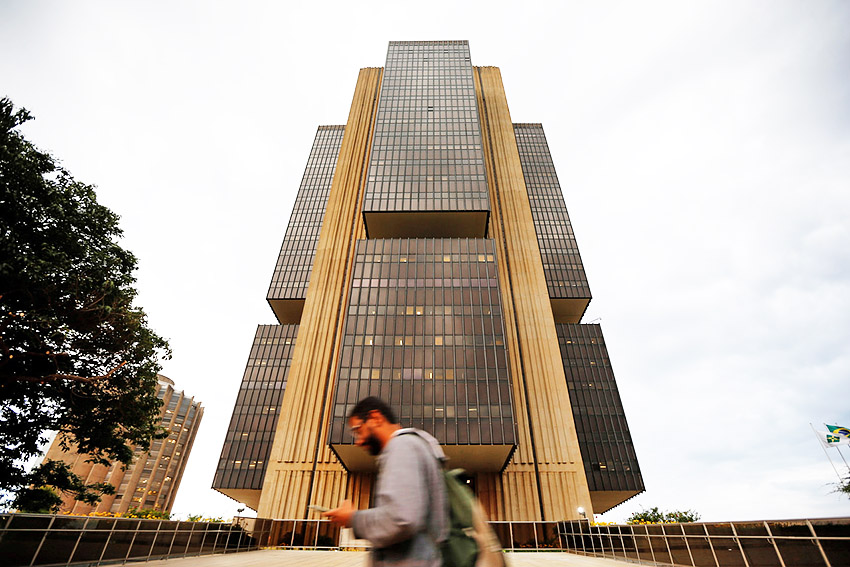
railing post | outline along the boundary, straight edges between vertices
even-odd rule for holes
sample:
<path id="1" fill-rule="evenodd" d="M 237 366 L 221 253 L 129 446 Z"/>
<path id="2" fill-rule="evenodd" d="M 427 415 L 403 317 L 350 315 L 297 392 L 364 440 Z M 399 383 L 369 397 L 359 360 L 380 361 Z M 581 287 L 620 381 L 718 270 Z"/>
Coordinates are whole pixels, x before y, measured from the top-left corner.
<path id="1" fill-rule="evenodd" d="M 535 551 L 539 551 L 539 545 L 536 528 L 539 523 L 540 522 L 533 522 L 532 524 L 532 528 L 534 536 L 535 546 Z"/>
<path id="2" fill-rule="evenodd" d="M 822 547 L 818 536 L 813 527 L 809 519 L 805 519 L 806 523 L 812 535 L 814 542 L 817 546 L 820 553 L 827 567 L 832 567 L 830 562 Z"/>
<path id="3" fill-rule="evenodd" d="M 33 556 L 29 565 L 32 567 L 35 563 L 35 561 L 51 529 L 57 515 L 52 515 L 51 519 L 37 548 L 33 555 Z"/>
<path id="4" fill-rule="evenodd" d="M 216 549 L 219 549 L 223 554 L 227 554 L 227 548 L 229 541 L 229 534 L 226 536 L 222 529 L 223 527 L 222 523 L 217 523 L 217 529 L 218 527 L 216 542 Z M 222 545 L 218 546 L 220 542 Z"/>
<path id="5" fill-rule="evenodd" d="M 637 543 L 637 539 L 634 532 L 634 526 L 630 524 L 624 524 L 627 526 L 631 544 L 635 550 L 636 556 L 636 560 L 638 563 L 641 562 L 640 555 L 640 549 Z"/>
<path id="6" fill-rule="evenodd" d="M 145 563 L 149 562 L 150 558 L 150 554 L 152 553 L 153 547 L 155 543 L 155 536 L 151 541 L 148 551 L 145 557 Z M 138 532 L 146 532 L 145 520 L 140 518 L 138 525 Z"/>
<path id="7" fill-rule="evenodd" d="M 587 554 L 588 553 L 587 548 L 585 541 L 582 521 L 578 520 L 579 532 L 581 536 L 582 546 L 584 553 Z M 588 538 L 590 538 L 591 548 L 592 550 L 593 543 L 591 534 L 588 534 Z"/>
<path id="8" fill-rule="evenodd" d="M 212 554 L 216 554 L 217 550 L 217 546 L 219 534 L 218 529 L 212 531 L 213 536 L 212 549 Z M 210 528 L 215 524 L 207 523 L 205 537 L 206 540 L 206 535 L 210 533 L 211 529 Z"/>
<path id="9" fill-rule="evenodd" d="M 707 525 L 703 523 L 704 532 L 706 535 L 706 539 L 708 543 L 710 549 L 715 562 L 715 567 L 720 567 L 719 561 L 715 551 L 711 535 L 709 534 Z"/>
<path id="10" fill-rule="evenodd" d="M 768 540 L 773 546 L 776 554 L 780 562 L 781 567 L 786 567 L 784 560 L 772 534 L 769 525 L 766 520 L 762 522 L 765 527 L 768 535 Z"/>
<path id="11" fill-rule="evenodd" d="M 669 543 L 668 537 L 666 533 L 665 525 L 663 522 L 660 524 L 662 533 L 662 538 L 665 544 L 671 564 L 673 563 L 673 555 Z"/>
<path id="12" fill-rule="evenodd" d="M 637 540 L 638 536 L 636 534 L 635 525 L 629 524 L 629 529 L 631 536 L 633 544 L 634 544 L 638 562 L 642 562 L 640 546 L 638 545 Z M 651 550 L 651 545 L 650 548 Z"/>
<path id="13" fill-rule="evenodd" d="M 622 525 L 618 525 L 618 531 L 622 553 L 623 558 L 626 559 L 628 556 L 626 549 L 625 542 L 623 535 Z"/>
<path id="14" fill-rule="evenodd" d="M 115 526 L 118 524 L 117 519 L 113 518 L 112 524 L 111 525 L 109 534 L 104 544 L 101 552 L 95 565 L 100 565 L 103 559 L 103 556 L 108 547 L 112 537 L 115 531 Z"/>
<path id="15" fill-rule="evenodd" d="M 178 532 L 179 521 L 176 521 L 176 524 L 174 528 L 174 532 L 172 536 L 166 556 L 166 557 L 170 557 L 172 552 L 172 550 L 176 536 Z"/>
<path id="16" fill-rule="evenodd" d="M 596 543 L 592 529 L 591 529 L 589 521 L 585 522 L 579 519 L 579 523 L 586 526 L 588 529 L 588 536 L 590 540 L 592 552 L 596 556 Z"/>
<path id="17" fill-rule="evenodd" d="M 223 554 L 226 554 L 228 550 L 228 546 L 230 539 L 230 534 L 223 531 L 223 527 L 224 527 L 222 523 L 217 523 L 218 531 L 216 542 L 216 547 L 219 548 L 218 544 L 221 542 L 222 544 L 220 548 Z"/>
<path id="18" fill-rule="evenodd" d="M 203 526 L 203 532 L 200 546 L 198 554 L 199 557 L 202 553 L 203 554 L 209 529 L 208 524 L 204 522 L 200 522 Z"/>
<path id="19" fill-rule="evenodd" d="M 133 532 L 132 538 L 131 540 L 124 558 L 122 561 L 122 565 L 125 565 L 133 548 L 136 538 L 138 534 L 139 528 L 141 524 L 138 522 Z"/>
<path id="20" fill-rule="evenodd" d="M 577 525 L 578 529 L 577 538 L 577 542 L 580 542 L 581 546 L 581 550 L 583 554 L 587 555 L 583 531 L 580 522 Z M 570 521 L 572 531 L 575 535 L 576 530 L 576 526 L 573 525 L 573 521 Z"/>
<path id="21" fill-rule="evenodd" d="M 83 523 L 83 527 L 80 531 L 76 541 L 70 555 L 69 555 L 68 559 L 69 563 L 73 558 L 86 530 L 87 525 L 89 520 L 88 521 L 87 517 Z"/>
<path id="22" fill-rule="evenodd" d="M 748 560 L 742 546 L 736 530 L 734 524 L 730 522 L 731 529 L 733 534 L 734 540 L 738 546 L 741 555 L 746 567 L 750 567 Z"/>
<path id="23" fill-rule="evenodd" d="M 604 558 L 607 553 L 605 542 L 606 537 L 610 539 L 610 533 L 607 529 L 607 526 L 593 526 L 591 525 L 588 519 L 589 529 L 593 530 L 595 528 L 599 538 L 600 544 L 601 553 Z M 604 534 L 601 532 L 605 531 Z"/>
<path id="24" fill-rule="evenodd" d="M 685 529 L 680 522 L 679 525 L 683 536 L 687 551 L 688 552 L 692 567 L 696 567 L 694 558 L 692 553 L 690 547 L 688 539 L 689 539 L 689 534 L 685 533 Z M 671 559 L 672 561 L 672 556 Z"/>
<path id="25" fill-rule="evenodd" d="M 654 544 L 653 539 L 654 535 L 650 534 L 650 531 L 646 525 L 644 525 L 644 530 L 646 534 L 648 540 L 650 552 L 652 558 L 652 562 L 657 565 L 657 561 L 655 557 L 654 550 Z"/>
<path id="26" fill-rule="evenodd" d="M 188 555 L 188 551 L 193 539 L 195 524 L 198 522 L 189 522 L 191 527 L 187 539 L 186 546 L 184 547 L 183 554 L 184 557 Z"/>

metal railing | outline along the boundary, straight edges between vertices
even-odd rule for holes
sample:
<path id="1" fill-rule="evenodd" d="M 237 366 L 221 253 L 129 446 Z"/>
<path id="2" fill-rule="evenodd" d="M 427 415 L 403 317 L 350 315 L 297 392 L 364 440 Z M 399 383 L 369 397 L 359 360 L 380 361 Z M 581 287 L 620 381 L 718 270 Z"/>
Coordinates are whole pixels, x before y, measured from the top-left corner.
<path id="1" fill-rule="evenodd" d="M 850 517 L 833 519 L 706 523 L 593 526 L 586 521 L 559 522 L 558 539 L 565 543 L 564 549 L 588 555 L 654 565 L 668 565 L 701 567 L 850 567 Z"/>
<path id="2" fill-rule="evenodd" d="M 595 526 L 586 521 L 552 522 L 523 522 L 495 521 L 490 522 L 505 551 L 563 551 L 647 565 L 701 567 L 850 567 L 850 518 L 831 519 L 741 522 Z M 261 548 L 332 549 L 357 549 L 365 547 L 365 542 L 353 540 L 348 530 L 341 530 L 326 520 L 278 520 L 234 517 L 233 524 L 116 518 L 10 514 L 0 514 L 0 555 L 3 567 L 68 565 L 91 566 L 147 560 L 255 550 Z"/>
<path id="3" fill-rule="evenodd" d="M 701 567 L 850 567 L 850 518 L 831 519 L 744 522 L 593 526 L 587 521 L 555 522 L 525 522 L 495 521 L 490 522 L 505 551 L 564 551 L 647 565 Z M 351 541 L 325 520 L 256 520 L 256 525 L 267 537 L 260 544 L 264 547 L 333 549 L 349 549 L 361 547 L 361 543 Z"/>
<path id="4" fill-rule="evenodd" d="M 231 524 L 126 518 L 86 517 L 55 515 L 21 514 L 0 514 L 0 562 L 4 567 L 65 565 L 92 566 L 136 561 L 245 551 L 257 549 L 262 533 L 249 534 L 244 526 L 236 522 Z"/>
<path id="5" fill-rule="evenodd" d="M 245 527 L 246 531 L 256 537 L 261 547 L 308 549 L 338 549 L 350 547 L 359 547 L 355 545 L 348 545 L 343 530 L 335 526 L 325 519 L 288 520 L 284 519 L 234 518 L 234 522 L 240 523 Z"/>

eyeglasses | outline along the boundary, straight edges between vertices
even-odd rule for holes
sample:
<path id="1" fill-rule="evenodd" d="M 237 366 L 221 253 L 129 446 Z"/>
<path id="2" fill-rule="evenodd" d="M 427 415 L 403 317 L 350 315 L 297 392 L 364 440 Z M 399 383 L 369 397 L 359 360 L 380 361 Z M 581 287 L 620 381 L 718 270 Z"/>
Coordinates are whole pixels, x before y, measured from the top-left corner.
<path id="1" fill-rule="evenodd" d="M 362 420 L 359 424 L 349 427 L 349 431 L 352 436 L 356 439 L 360 436 L 359 430 L 364 424 L 375 416 L 374 410 L 368 414 L 367 413 L 366 419 Z"/>
<path id="2" fill-rule="evenodd" d="M 355 425 L 349 428 L 349 432 L 355 439 L 358 438 L 359 434 L 359 430 L 363 425 L 364 422 L 357 425 Z"/>

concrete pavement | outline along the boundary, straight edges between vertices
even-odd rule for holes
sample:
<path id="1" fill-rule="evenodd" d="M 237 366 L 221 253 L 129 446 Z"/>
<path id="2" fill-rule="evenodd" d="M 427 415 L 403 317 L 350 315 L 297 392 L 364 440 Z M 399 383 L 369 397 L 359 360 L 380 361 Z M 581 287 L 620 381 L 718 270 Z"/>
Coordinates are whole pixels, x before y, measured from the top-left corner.
<path id="1" fill-rule="evenodd" d="M 251 552 L 151 561 L 145 565 L 149 567 L 286 567 L 290 566 L 307 567 L 366 567 L 367 552 L 298 550 L 260 550 Z M 627 563 L 613 560 L 581 556 L 565 552 L 511 552 L 507 553 L 508 567 L 623 567 Z"/>

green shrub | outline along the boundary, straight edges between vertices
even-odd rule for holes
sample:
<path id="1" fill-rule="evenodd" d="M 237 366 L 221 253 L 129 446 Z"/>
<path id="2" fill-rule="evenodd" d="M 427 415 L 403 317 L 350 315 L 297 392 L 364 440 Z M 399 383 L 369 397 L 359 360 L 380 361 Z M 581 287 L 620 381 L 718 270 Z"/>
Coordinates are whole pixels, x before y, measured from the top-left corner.
<path id="1" fill-rule="evenodd" d="M 56 490 L 48 486 L 42 486 L 38 487 L 24 489 L 19 492 L 13 504 L 17 511 L 23 513 L 50 514 L 56 513 L 62 503 L 62 499 L 59 495 Z"/>
<path id="2" fill-rule="evenodd" d="M 647 524 L 670 523 L 686 523 L 698 521 L 701 515 L 691 510 L 680 511 L 676 510 L 672 511 L 661 511 L 658 507 L 654 507 L 647 510 L 643 510 L 633 513 L 626 521 L 627 524 Z"/>
<path id="3" fill-rule="evenodd" d="M 129 518 L 156 519 L 162 519 L 166 520 L 170 519 L 171 514 L 165 511 L 152 509 L 144 509 L 132 508 L 122 514 L 122 517 Z"/>

